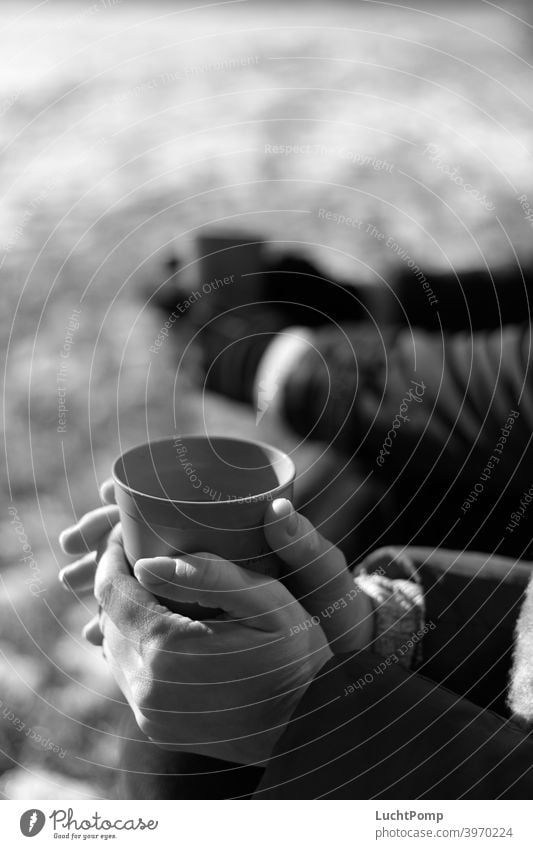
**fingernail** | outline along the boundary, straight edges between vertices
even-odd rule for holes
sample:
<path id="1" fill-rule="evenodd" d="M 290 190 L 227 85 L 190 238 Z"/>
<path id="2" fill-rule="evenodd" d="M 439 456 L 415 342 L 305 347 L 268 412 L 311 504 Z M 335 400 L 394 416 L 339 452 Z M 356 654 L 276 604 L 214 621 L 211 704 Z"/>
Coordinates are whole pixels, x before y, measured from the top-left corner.
<path id="1" fill-rule="evenodd" d="M 155 582 L 171 582 L 175 574 L 176 562 L 172 557 L 161 556 L 154 558 L 142 558 L 135 562 L 134 569 L 134 574 L 139 578 L 138 572 L 140 572 L 144 582 Z"/>
<path id="2" fill-rule="evenodd" d="M 298 528 L 298 515 L 289 499 L 277 499 L 273 505 L 273 509 L 278 519 L 285 520 L 285 530 L 289 536 L 294 536 Z"/>

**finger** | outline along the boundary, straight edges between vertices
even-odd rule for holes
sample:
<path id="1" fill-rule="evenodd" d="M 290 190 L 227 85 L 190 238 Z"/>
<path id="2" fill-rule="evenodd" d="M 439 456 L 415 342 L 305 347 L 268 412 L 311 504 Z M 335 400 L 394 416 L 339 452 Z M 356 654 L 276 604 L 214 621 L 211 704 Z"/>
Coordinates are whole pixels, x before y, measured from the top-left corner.
<path id="1" fill-rule="evenodd" d="M 114 484 L 113 479 L 109 478 L 104 482 L 100 488 L 100 496 L 104 504 L 111 505 L 116 503 Z"/>
<path id="2" fill-rule="evenodd" d="M 96 552 L 91 552 L 75 562 L 62 569 L 59 574 L 59 579 L 65 588 L 78 594 L 88 591 L 93 591 L 94 581 L 97 565 Z"/>
<path id="3" fill-rule="evenodd" d="M 288 499 L 277 499 L 268 508 L 265 517 L 265 536 L 271 548 L 275 550 L 285 565 L 284 581 L 292 593 L 311 614 L 318 617 L 332 647 L 336 652 L 349 651 L 366 646 L 373 631 L 373 619 L 372 606 L 364 594 L 359 592 L 347 567 L 345 557 L 339 549 L 321 535 L 305 517 L 297 513 Z"/>
<path id="4" fill-rule="evenodd" d="M 278 627 L 281 620 L 281 609 L 294 601 L 286 589 L 278 581 L 256 574 L 211 553 L 197 553 L 176 558 L 162 557 L 141 559 L 135 564 L 134 572 L 139 582 L 157 596 L 183 602 L 194 602 L 209 608 L 220 608 L 232 619 L 246 620 L 248 625 L 264 630 L 270 630 Z"/>
<path id="5" fill-rule="evenodd" d="M 142 650 L 143 643 L 157 637 L 164 637 L 172 630 L 174 634 L 181 634 L 185 636 L 196 636 L 210 632 L 206 625 L 171 612 L 157 601 L 153 594 L 146 589 L 132 576 L 124 554 L 120 525 L 111 532 L 106 546 L 100 558 L 95 578 L 95 595 L 105 616 L 101 617 L 101 629 L 105 636 L 107 623 L 111 622 L 123 636 L 130 640 Z"/>
<path id="6" fill-rule="evenodd" d="M 321 535 L 308 519 L 295 511 L 290 501 L 286 499 L 276 499 L 267 509 L 265 516 L 265 536 L 270 546 L 278 555 L 285 565 L 284 575 L 290 582 L 290 586 L 298 589 L 298 594 L 323 597 L 345 592 L 353 586 L 353 579 L 348 571 L 344 555 L 335 545 Z"/>
<path id="7" fill-rule="evenodd" d="M 82 636 L 93 645 L 98 646 L 102 645 L 103 641 L 103 635 L 101 630 L 98 616 L 94 616 L 84 628 L 82 632 Z"/>
<path id="8" fill-rule="evenodd" d="M 59 540 L 61 547 L 66 554 L 76 555 L 91 551 L 97 548 L 101 540 L 119 521 L 119 510 L 116 504 L 98 508 L 85 514 L 77 524 L 64 530 L 60 535 Z"/>

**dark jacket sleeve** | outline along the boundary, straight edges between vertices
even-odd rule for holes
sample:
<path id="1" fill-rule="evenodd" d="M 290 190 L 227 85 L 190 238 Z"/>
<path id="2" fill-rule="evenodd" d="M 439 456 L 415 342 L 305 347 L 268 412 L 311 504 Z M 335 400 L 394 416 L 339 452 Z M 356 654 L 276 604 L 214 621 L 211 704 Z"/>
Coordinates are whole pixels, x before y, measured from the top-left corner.
<path id="1" fill-rule="evenodd" d="M 309 799 L 313 798 L 388 799 L 531 798 L 533 791 L 533 743 L 519 730 L 493 713 L 482 710 L 419 674 L 409 672 L 394 662 L 384 668 L 383 659 L 367 651 L 351 656 L 337 656 L 322 669 L 306 692 L 293 719 L 280 740 L 254 798 Z"/>
<path id="2" fill-rule="evenodd" d="M 422 588 L 424 629 L 421 639 L 416 641 L 419 648 L 417 671 L 477 705 L 507 716 L 509 709 L 509 693 L 510 673 L 514 655 L 518 652 L 523 661 L 520 665 L 520 675 L 513 674 L 512 711 L 533 722 L 533 660 L 533 638 L 526 638 L 533 630 L 527 623 L 533 622 L 533 588 L 530 584 L 532 573 L 531 563 L 477 552 L 452 551 L 440 548 L 407 547 L 403 549 L 389 546 L 375 551 L 362 562 L 354 574 L 377 572 L 390 580 L 415 580 Z M 521 698 L 515 697 L 519 689 Z"/>
<path id="3" fill-rule="evenodd" d="M 316 332 L 314 350 L 309 351 L 285 385 L 283 409 L 286 420 L 302 436 L 323 440 L 364 461 L 377 471 L 383 465 L 389 474 L 407 469 L 414 480 L 427 474 L 446 482 L 460 474 L 464 482 L 477 483 L 489 460 L 493 466 L 485 471 L 491 479 L 519 490 L 531 486 L 533 410 L 530 358 L 531 332 L 529 326 L 507 326 L 498 331 L 446 336 L 413 329 L 378 331 L 368 325 L 351 325 Z"/>

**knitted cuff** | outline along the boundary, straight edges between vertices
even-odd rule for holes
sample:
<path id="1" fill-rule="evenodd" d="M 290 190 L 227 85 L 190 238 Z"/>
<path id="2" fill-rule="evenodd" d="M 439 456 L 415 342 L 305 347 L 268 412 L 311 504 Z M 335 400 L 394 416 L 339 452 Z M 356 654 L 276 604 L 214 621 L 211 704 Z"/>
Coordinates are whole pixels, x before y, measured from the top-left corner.
<path id="1" fill-rule="evenodd" d="M 415 581 L 404 579 L 391 579 L 376 573 L 363 573 L 354 578 L 354 583 L 368 595 L 374 607 L 375 638 L 372 648 L 378 654 L 384 657 L 390 657 L 401 665 L 413 669 L 422 662 L 422 635 L 425 616 L 425 607 L 422 587 Z"/>

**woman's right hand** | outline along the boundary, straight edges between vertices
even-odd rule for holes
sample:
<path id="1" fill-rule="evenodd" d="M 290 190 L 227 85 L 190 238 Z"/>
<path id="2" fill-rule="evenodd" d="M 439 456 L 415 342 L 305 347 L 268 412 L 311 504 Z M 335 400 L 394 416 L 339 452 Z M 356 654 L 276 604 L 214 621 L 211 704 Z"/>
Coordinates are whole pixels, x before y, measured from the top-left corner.
<path id="1" fill-rule="evenodd" d="M 360 586 L 354 583 L 354 578 L 348 569 L 345 556 L 340 549 L 322 535 L 304 515 L 295 511 L 290 501 L 286 499 L 278 499 L 268 506 L 265 517 L 265 535 L 270 548 L 275 551 L 283 564 L 280 579 L 311 617 L 301 624 L 303 628 L 321 627 L 334 654 L 350 653 L 370 647 L 374 637 L 374 607 L 369 597 Z"/>

